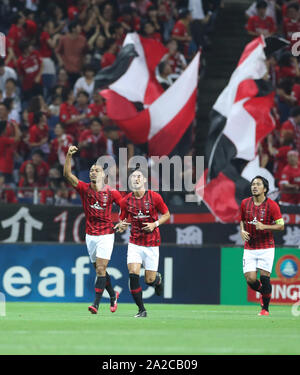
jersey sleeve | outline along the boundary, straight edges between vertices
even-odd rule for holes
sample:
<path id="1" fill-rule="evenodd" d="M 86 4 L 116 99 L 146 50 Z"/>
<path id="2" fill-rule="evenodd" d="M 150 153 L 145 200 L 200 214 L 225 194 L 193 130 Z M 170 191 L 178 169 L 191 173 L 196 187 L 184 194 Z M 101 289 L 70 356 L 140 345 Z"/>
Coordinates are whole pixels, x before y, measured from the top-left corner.
<path id="1" fill-rule="evenodd" d="M 126 197 L 120 200 L 120 212 L 119 216 L 120 220 L 123 220 L 128 217 L 127 202 L 127 197 Z"/>
<path id="2" fill-rule="evenodd" d="M 244 201 L 242 201 L 241 204 L 239 212 L 240 217 L 239 215 L 239 221 L 244 221 Z"/>
<path id="3" fill-rule="evenodd" d="M 163 199 L 160 194 L 156 193 L 151 193 L 153 194 L 153 198 L 156 209 L 162 214 L 164 214 L 168 212 L 169 211 L 167 206 L 163 200 Z"/>
<path id="4" fill-rule="evenodd" d="M 85 193 L 87 191 L 89 184 L 86 183 L 80 180 L 79 181 L 76 187 L 75 188 L 76 191 L 81 195 Z"/>
<path id="5" fill-rule="evenodd" d="M 121 194 L 118 190 L 114 189 L 112 191 L 113 203 L 114 201 L 117 205 L 121 206 L 122 195 Z"/>
<path id="6" fill-rule="evenodd" d="M 271 211 L 271 214 L 274 221 L 276 221 L 282 218 L 282 216 L 279 205 L 275 202 L 273 200 L 270 207 Z"/>

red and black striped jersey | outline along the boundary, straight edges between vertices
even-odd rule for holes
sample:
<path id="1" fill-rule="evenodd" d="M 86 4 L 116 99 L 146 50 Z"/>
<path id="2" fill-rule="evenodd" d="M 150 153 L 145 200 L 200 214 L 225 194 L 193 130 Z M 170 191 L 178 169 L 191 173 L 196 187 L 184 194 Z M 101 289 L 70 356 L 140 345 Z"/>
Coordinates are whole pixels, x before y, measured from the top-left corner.
<path id="1" fill-rule="evenodd" d="M 143 231 L 144 223 L 155 222 L 158 218 L 158 213 L 164 214 L 168 212 L 168 208 L 159 193 L 149 190 L 147 190 L 142 198 L 136 198 L 132 192 L 126 195 L 121 202 L 121 210 L 120 219 L 124 221 L 125 217 L 131 224 L 131 230 L 129 242 L 137 245 L 150 247 L 155 246 L 159 246 L 161 242 L 160 232 L 158 226 L 150 233 Z"/>
<path id="2" fill-rule="evenodd" d="M 244 229 L 249 233 L 250 237 L 249 241 L 245 241 L 245 249 L 259 249 L 274 248 L 275 246 L 273 234 L 271 230 L 257 230 L 255 225 L 257 222 L 261 222 L 266 225 L 270 225 L 274 224 L 274 222 L 282 217 L 279 206 L 278 204 L 269 198 L 267 198 L 259 205 L 255 205 L 252 197 L 243 200 L 241 204 L 240 211 L 240 219 L 244 224 Z"/>
<path id="3" fill-rule="evenodd" d="M 116 190 L 107 185 L 104 186 L 102 190 L 97 192 L 92 189 L 90 184 L 80 181 L 79 182 L 76 188 L 75 188 L 79 194 L 81 198 L 86 219 L 86 233 L 90 235 L 99 235 L 110 234 L 114 232 L 111 212 L 112 206 L 114 202 L 119 205 L 122 198 L 121 194 Z"/>

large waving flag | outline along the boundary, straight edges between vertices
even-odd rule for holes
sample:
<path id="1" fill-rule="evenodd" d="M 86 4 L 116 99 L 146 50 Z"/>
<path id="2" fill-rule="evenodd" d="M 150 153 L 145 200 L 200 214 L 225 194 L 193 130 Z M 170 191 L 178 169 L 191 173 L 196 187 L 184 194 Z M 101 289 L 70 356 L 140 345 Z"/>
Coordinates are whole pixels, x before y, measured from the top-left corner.
<path id="1" fill-rule="evenodd" d="M 205 154 L 207 165 L 203 178 L 196 186 L 196 192 L 200 195 L 213 214 L 222 222 L 232 222 L 239 219 L 239 205 L 242 199 L 249 195 L 249 181 L 243 177 L 243 171 L 249 162 L 256 158 L 259 143 L 274 129 L 275 125 L 270 111 L 274 105 L 275 90 L 267 79 L 266 55 L 264 49 L 266 45 L 262 36 L 255 39 L 246 46 L 238 63 L 237 67 L 233 73 L 227 86 L 220 95 L 214 105 L 210 115 L 210 127 Z"/>
<path id="2" fill-rule="evenodd" d="M 172 151 L 194 119 L 195 115 L 200 55 L 200 51 L 178 79 L 165 92 L 155 79 L 155 69 L 159 62 L 166 52 L 165 47 L 160 43 L 150 39 L 145 39 L 136 34 L 127 34 L 127 43 L 134 43 L 139 56 L 133 60 L 126 73 L 106 89 L 101 91 L 101 95 L 106 99 L 107 115 L 124 131 L 126 135 L 133 143 L 138 144 L 148 143 L 148 151 L 150 155 L 157 156 L 167 155 Z M 135 105 L 136 101 L 142 103 L 144 109 L 138 111 Z"/>

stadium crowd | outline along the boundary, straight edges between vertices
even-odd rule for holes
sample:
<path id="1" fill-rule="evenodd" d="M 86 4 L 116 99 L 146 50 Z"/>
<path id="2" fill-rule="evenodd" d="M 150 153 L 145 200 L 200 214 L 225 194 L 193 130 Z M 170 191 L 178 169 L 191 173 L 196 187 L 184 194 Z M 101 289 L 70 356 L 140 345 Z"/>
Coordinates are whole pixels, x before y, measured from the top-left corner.
<path id="1" fill-rule="evenodd" d="M 32 202 L 46 204 L 65 204 L 76 203 L 76 195 L 69 189 L 62 177 L 62 168 L 69 145 L 73 144 L 79 146 L 80 152 L 73 165 L 75 173 L 84 181 L 88 180 L 88 170 L 95 160 L 102 155 L 112 155 L 117 161 L 119 147 L 127 147 L 128 157 L 138 154 L 147 156 L 147 150 L 130 142 L 123 133 L 107 116 L 105 101 L 95 86 L 95 76 L 101 69 L 112 65 L 127 33 L 136 32 L 147 38 L 153 38 L 165 44 L 169 51 L 158 68 L 157 78 L 164 89 L 170 86 L 186 66 L 198 47 L 209 47 L 209 37 L 221 0 L 186 1 L 170 0 L 115 0 L 111 1 L 97 0 L 54 0 L 45 2 L 40 0 L 4 1 L 0 5 L 0 30 L 6 37 L 6 56 L 0 60 L 0 200 L 6 202 Z"/>
<path id="2" fill-rule="evenodd" d="M 95 76 L 99 70 L 112 65 L 127 33 L 135 31 L 147 38 L 153 38 L 165 44 L 169 51 L 158 66 L 157 79 L 164 89 L 168 88 L 185 68 L 199 47 L 210 48 L 210 34 L 213 30 L 218 11 L 223 4 L 221 0 L 64 0 L 43 1 L 39 0 L 5 1 L 0 4 L 0 31 L 6 35 L 6 54 L 0 61 L 0 202 L 32 202 L 46 204 L 77 204 L 78 198 L 68 187 L 62 176 L 62 168 L 69 145 L 79 145 L 80 153 L 74 160 L 74 171 L 80 179 L 87 181 L 90 166 L 101 155 L 112 155 L 118 163 L 118 149 L 126 146 L 129 158 L 134 155 L 147 155 L 147 150 L 143 146 L 132 144 L 121 130 L 107 117 L 105 100 L 95 88 Z M 291 41 L 291 45 L 268 59 L 269 76 L 276 87 L 276 98 L 273 113 L 277 127 L 260 146 L 260 161 L 275 177 L 277 186 L 281 189 L 281 202 L 288 204 L 300 204 L 300 77 L 299 58 L 292 55 L 292 34 L 300 30 L 299 1 L 259 0 L 246 10 L 246 30 L 251 38 L 261 34 L 267 36 L 278 34 Z M 184 141 L 185 148 L 174 151 L 184 156 L 193 148 L 193 132 L 191 127 Z"/>
<path id="3" fill-rule="evenodd" d="M 299 157 L 300 149 L 300 59 L 295 52 L 297 39 L 293 38 L 293 34 L 300 31 L 300 0 L 289 1 L 257 0 L 246 11 L 246 30 L 251 38 L 262 34 L 266 37 L 274 35 L 279 35 L 289 41 L 290 45 L 271 55 L 268 61 L 269 77 L 276 89 L 275 105 L 273 109 L 273 115 L 276 125 L 275 130 L 260 144 L 260 164 L 272 173 L 280 192 L 280 204 L 295 204 L 300 205 L 300 161 Z"/>

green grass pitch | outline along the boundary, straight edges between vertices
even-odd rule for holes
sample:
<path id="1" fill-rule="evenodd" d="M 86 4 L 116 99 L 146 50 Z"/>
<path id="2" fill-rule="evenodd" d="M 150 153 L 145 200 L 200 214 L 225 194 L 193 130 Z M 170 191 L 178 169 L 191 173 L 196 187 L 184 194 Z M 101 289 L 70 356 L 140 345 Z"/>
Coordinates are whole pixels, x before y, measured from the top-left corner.
<path id="1" fill-rule="evenodd" d="M 155 354 L 166 355 L 257 355 L 300 354 L 300 316 L 294 317 L 291 311 L 291 306 L 271 306 L 271 313 L 269 317 L 258 317 L 259 306 L 189 305 L 147 304 L 148 318 L 144 319 L 132 318 L 137 310 L 134 304 L 119 304 L 117 312 L 112 314 L 107 303 L 102 303 L 98 315 L 91 315 L 87 310 L 88 304 L 80 303 L 14 303 L 6 303 L 6 316 L 0 316 L 0 355 L 7 355 L 54 355 L 123 355 L 151 355 Z"/>

